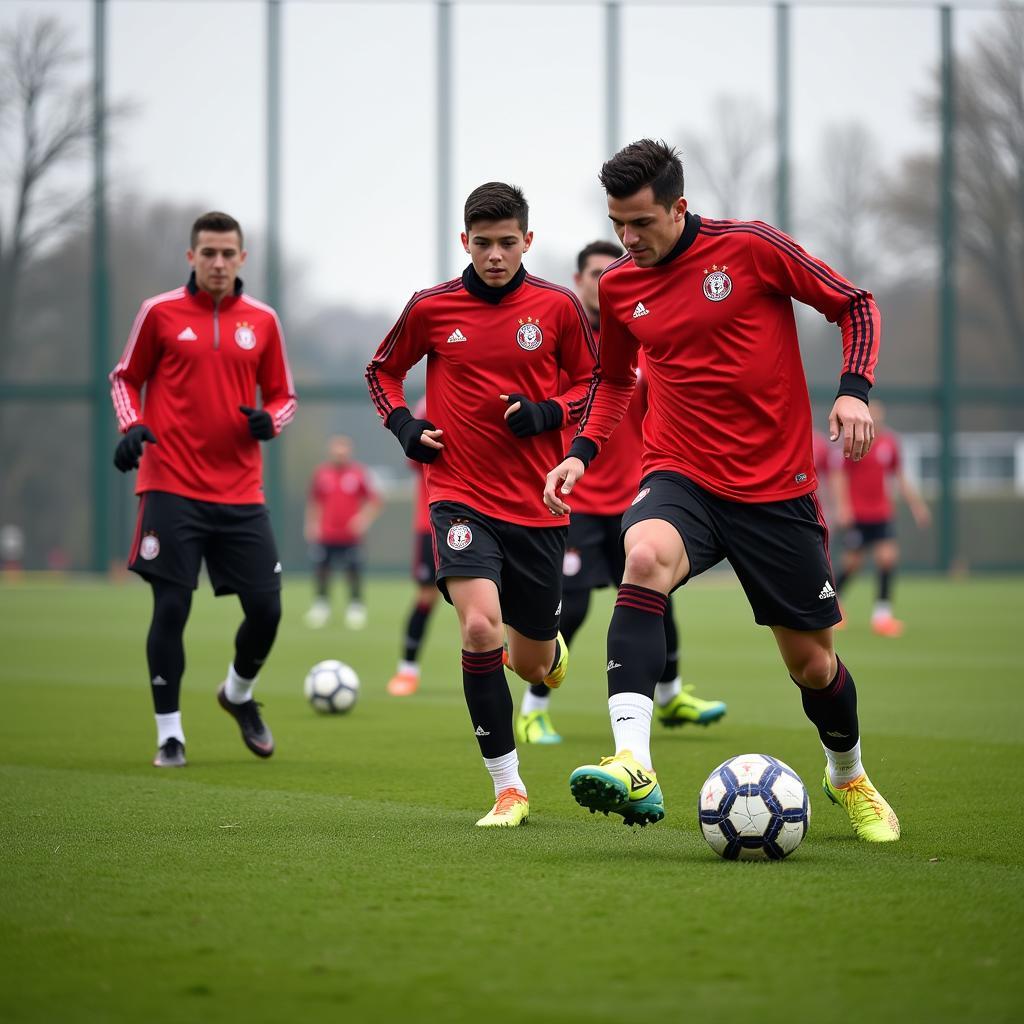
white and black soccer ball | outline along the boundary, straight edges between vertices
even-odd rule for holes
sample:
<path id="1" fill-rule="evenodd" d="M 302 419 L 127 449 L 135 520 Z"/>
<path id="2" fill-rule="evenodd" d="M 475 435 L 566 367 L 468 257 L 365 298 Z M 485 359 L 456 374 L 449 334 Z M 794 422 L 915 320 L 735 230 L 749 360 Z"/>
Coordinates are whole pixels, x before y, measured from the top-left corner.
<path id="1" fill-rule="evenodd" d="M 358 676 L 352 667 L 338 660 L 325 660 L 314 665 L 309 671 L 304 682 L 305 697 L 316 711 L 323 713 L 345 713 L 350 712 L 357 700 L 360 684 Z"/>
<path id="2" fill-rule="evenodd" d="M 712 771 L 701 789 L 698 807 L 699 823 L 705 839 L 716 853 L 728 860 L 781 860 L 793 852 L 803 840 L 810 822 L 810 804 L 807 792 L 799 776 L 782 761 L 765 754 L 745 754 L 729 759 Z"/>

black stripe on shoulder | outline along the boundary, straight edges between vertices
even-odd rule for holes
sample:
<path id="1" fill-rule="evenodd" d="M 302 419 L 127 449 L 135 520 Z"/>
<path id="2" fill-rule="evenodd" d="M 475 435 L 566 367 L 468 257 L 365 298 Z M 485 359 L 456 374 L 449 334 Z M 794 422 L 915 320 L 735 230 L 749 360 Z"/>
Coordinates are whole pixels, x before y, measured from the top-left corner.
<path id="1" fill-rule="evenodd" d="M 527 274 L 525 281 L 535 286 L 560 293 L 569 298 L 580 320 L 584 336 L 592 356 L 596 361 L 597 355 L 597 347 L 594 341 L 588 317 L 578 297 L 571 289 L 532 275 Z"/>

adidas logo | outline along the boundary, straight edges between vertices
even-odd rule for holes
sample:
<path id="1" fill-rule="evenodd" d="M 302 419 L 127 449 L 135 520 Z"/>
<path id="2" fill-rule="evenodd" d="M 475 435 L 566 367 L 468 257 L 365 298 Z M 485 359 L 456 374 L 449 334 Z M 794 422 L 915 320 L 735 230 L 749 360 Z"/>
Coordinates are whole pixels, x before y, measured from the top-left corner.
<path id="1" fill-rule="evenodd" d="M 282 565 L 278 560 L 275 564 L 273 571 L 276 574 L 280 574 L 282 571 Z"/>
<path id="2" fill-rule="evenodd" d="M 160 686 L 167 685 L 167 681 L 162 676 L 158 674 L 151 680 L 151 684 L 155 686 Z"/>
<path id="3" fill-rule="evenodd" d="M 649 310 L 644 306 L 642 302 L 638 302 L 633 312 L 632 316 L 634 319 L 649 315 Z"/>
<path id="4" fill-rule="evenodd" d="M 820 600 L 823 600 L 836 597 L 836 594 L 830 582 L 826 580 L 818 596 Z"/>
<path id="5" fill-rule="evenodd" d="M 845 734 L 841 732 L 837 731 L 828 731 L 826 734 L 831 737 L 836 738 L 849 738 L 849 734 Z"/>
<path id="6" fill-rule="evenodd" d="M 190 326 L 184 329 L 177 337 L 177 340 L 182 341 L 190 341 L 197 340 L 197 336 Z"/>
<path id="7" fill-rule="evenodd" d="M 489 736 L 491 733 L 483 729 L 482 726 L 477 726 L 474 734 L 478 737 L 482 737 Z"/>
<path id="8" fill-rule="evenodd" d="M 606 671 L 611 671 L 620 667 L 622 667 L 621 663 L 616 662 L 611 659 L 607 662 Z"/>
<path id="9" fill-rule="evenodd" d="M 449 335 L 447 339 L 447 343 L 459 343 L 468 341 L 468 339 L 458 327 L 457 329 Z"/>

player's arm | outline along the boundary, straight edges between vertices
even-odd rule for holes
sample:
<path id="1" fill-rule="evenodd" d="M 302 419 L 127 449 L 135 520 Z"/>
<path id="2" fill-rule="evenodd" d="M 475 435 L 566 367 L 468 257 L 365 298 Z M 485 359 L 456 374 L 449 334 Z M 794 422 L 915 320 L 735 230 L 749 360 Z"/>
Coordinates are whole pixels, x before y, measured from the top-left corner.
<path id="1" fill-rule="evenodd" d="M 257 379 L 263 403 L 262 409 L 251 405 L 239 405 L 239 412 L 247 418 L 251 436 L 260 441 L 267 441 L 277 436 L 294 417 L 297 407 L 297 398 L 286 354 L 283 333 L 279 319 L 274 313 L 272 337 L 263 351 L 257 371 Z"/>
<path id="2" fill-rule="evenodd" d="M 322 516 L 322 496 L 319 485 L 319 471 L 316 471 L 311 481 L 306 501 L 304 513 L 304 538 L 307 543 L 314 544 L 318 542 L 320 535 L 320 527 Z"/>
<path id="3" fill-rule="evenodd" d="M 157 438 L 141 418 L 142 402 L 141 393 L 159 358 L 159 341 L 154 313 L 150 304 L 143 303 L 135 319 L 122 356 L 109 375 L 112 401 L 119 431 L 124 435 L 115 448 L 114 465 L 122 472 L 137 468 L 144 451 L 144 443 L 157 444 Z"/>
<path id="4" fill-rule="evenodd" d="M 360 537 L 365 533 L 379 516 L 383 506 L 382 500 L 369 478 L 364 478 L 363 485 L 363 496 L 364 500 L 359 510 L 354 518 L 353 527 Z"/>
<path id="5" fill-rule="evenodd" d="M 426 332 L 421 325 L 420 296 L 417 292 L 410 300 L 396 323 L 382 342 L 373 358 L 366 368 L 365 377 L 371 399 L 384 424 L 398 439 L 407 457 L 418 462 L 428 463 L 434 461 L 445 447 L 442 440 L 443 431 L 425 418 L 415 417 L 408 407 L 404 393 L 404 381 L 409 369 L 428 353 Z"/>
<path id="6" fill-rule="evenodd" d="M 829 482 L 834 501 L 837 519 L 839 526 L 845 529 L 850 527 L 853 522 L 852 506 L 848 479 L 840 457 L 839 464 L 835 465 L 830 464 L 829 475 Z"/>
<path id="7" fill-rule="evenodd" d="M 763 285 L 769 290 L 792 297 L 816 309 L 842 330 L 843 364 L 837 396 L 829 416 L 830 440 L 843 439 L 843 457 L 858 460 L 869 451 L 875 437 L 874 426 L 868 407 L 868 393 L 873 384 L 881 334 L 881 316 L 871 293 L 854 285 L 822 261 L 812 256 L 788 236 L 768 225 L 758 223 L 758 231 L 750 236 L 751 253 Z"/>
<path id="8" fill-rule="evenodd" d="M 897 443 L 895 447 L 895 462 L 893 469 L 901 495 L 909 508 L 918 528 L 925 529 L 931 525 L 931 512 L 915 486 L 906 474 L 903 465 L 902 453 Z"/>

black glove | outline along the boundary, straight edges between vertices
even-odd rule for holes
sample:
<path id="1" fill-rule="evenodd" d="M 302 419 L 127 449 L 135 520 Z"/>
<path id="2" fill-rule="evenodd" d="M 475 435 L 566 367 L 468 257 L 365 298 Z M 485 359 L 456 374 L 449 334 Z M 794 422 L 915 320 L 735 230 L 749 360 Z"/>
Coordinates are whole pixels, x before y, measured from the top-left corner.
<path id="1" fill-rule="evenodd" d="M 429 463 L 434 461 L 440 453 L 440 449 L 431 448 L 421 443 L 420 438 L 423 431 L 437 429 L 430 420 L 414 418 L 408 408 L 403 406 L 393 410 L 387 421 L 387 427 L 397 438 L 408 458 L 421 463 Z"/>
<path id="2" fill-rule="evenodd" d="M 508 399 L 509 405 L 520 402 L 520 408 L 505 419 L 513 434 L 521 438 L 529 437 L 561 427 L 562 422 L 562 409 L 556 401 L 550 399 L 539 402 L 534 402 L 522 394 L 509 394 Z"/>
<path id="3" fill-rule="evenodd" d="M 146 425 L 138 423 L 128 429 L 116 447 L 113 460 L 115 466 L 119 471 L 124 472 L 138 468 L 139 461 L 143 453 L 143 443 L 148 442 L 152 444 L 157 444 L 156 438 Z"/>
<path id="4" fill-rule="evenodd" d="M 247 417 L 249 429 L 253 438 L 260 441 L 266 441 L 272 439 L 275 435 L 272 416 L 264 409 L 256 409 L 246 406 L 239 406 L 239 411 Z"/>

